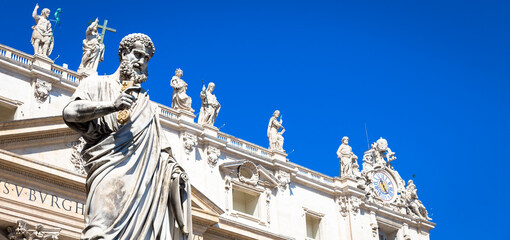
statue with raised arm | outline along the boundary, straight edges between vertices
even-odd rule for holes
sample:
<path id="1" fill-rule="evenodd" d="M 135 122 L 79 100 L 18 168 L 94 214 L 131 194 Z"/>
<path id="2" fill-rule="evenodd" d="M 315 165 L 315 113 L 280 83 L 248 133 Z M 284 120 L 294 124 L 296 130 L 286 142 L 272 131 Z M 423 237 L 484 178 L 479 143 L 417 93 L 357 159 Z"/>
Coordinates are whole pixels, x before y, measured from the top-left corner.
<path id="1" fill-rule="evenodd" d="M 190 185 L 186 174 L 173 157 L 171 148 L 163 133 L 159 117 L 158 106 L 150 100 L 146 91 L 141 88 L 141 83 L 145 82 L 148 75 L 147 66 L 155 51 L 153 43 L 147 35 L 137 33 L 128 35 L 122 39 L 119 48 L 120 67 L 114 74 L 102 76 L 92 75 L 82 80 L 63 112 L 64 121 L 72 129 L 80 133 L 86 142 L 82 154 L 87 174 L 86 185 L 85 226 L 81 236 L 81 240 L 104 239 L 129 239 L 192 240 L 192 234 Z M 130 113 L 126 119 L 120 121 L 117 114 L 125 110 Z"/>
<path id="2" fill-rule="evenodd" d="M 220 110 L 221 106 L 217 100 L 216 96 L 212 93 L 215 88 L 215 84 L 212 82 L 210 82 L 206 90 L 205 85 L 204 85 L 200 94 L 201 102 L 201 107 L 199 115 L 198 123 L 200 124 L 213 126 Z"/>
<path id="3" fill-rule="evenodd" d="M 86 34 L 86 39 L 84 39 L 82 45 L 83 51 L 82 60 L 78 70 L 79 73 L 84 72 L 90 73 L 94 73 L 97 71 L 98 63 L 103 61 L 104 53 L 104 44 L 100 42 L 100 37 L 97 29 L 98 27 L 98 19 L 96 18 L 94 22 L 93 22 L 87 27 Z"/>
<path id="4" fill-rule="evenodd" d="M 280 112 L 281 111 L 277 110 L 273 113 L 273 116 L 271 117 L 268 125 L 267 134 L 269 141 L 269 150 L 278 150 L 283 151 L 283 143 L 284 139 L 282 135 L 285 131 L 285 129 L 282 124 L 283 120 L 282 119 L 278 120 L 279 115 L 280 117 Z M 279 130 L 282 129 L 281 131 Z"/>
<path id="5" fill-rule="evenodd" d="M 338 149 L 337 151 L 337 155 L 340 161 L 340 171 L 339 176 L 342 177 L 351 176 L 355 176 L 355 171 L 359 172 L 359 168 L 357 162 L 357 156 L 352 152 L 352 148 L 348 145 L 349 138 L 345 135 L 342 139 L 342 143 Z"/>
<path id="6" fill-rule="evenodd" d="M 179 68 L 175 70 L 175 76 L 172 77 L 171 82 L 170 84 L 173 89 L 172 100 L 172 108 L 179 110 L 179 109 L 194 112 L 194 111 L 191 107 L 192 99 L 186 94 L 187 90 L 187 83 L 183 80 L 181 79 L 183 75 L 183 71 Z"/>
<path id="7" fill-rule="evenodd" d="M 34 49 L 34 55 L 36 54 L 41 55 L 47 57 L 51 54 L 54 44 L 51 24 L 48 18 L 50 14 L 50 10 L 48 8 L 44 8 L 41 12 L 41 15 L 36 15 L 39 8 L 39 6 L 37 3 L 34 9 L 32 15 L 37 25 L 32 26 L 33 31 L 31 39 L 31 43 Z"/>

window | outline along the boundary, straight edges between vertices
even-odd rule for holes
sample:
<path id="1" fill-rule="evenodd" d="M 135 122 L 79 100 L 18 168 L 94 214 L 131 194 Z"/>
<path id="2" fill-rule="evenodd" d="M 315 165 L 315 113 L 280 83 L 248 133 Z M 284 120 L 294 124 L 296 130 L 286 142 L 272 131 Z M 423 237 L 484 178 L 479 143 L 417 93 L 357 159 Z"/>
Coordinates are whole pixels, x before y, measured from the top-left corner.
<path id="1" fill-rule="evenodd" d="M 0 122 L 14 120 L 14 117 L 18 106 L 22 104 L 22 103 L 17 101 L 0 97 Z"/>
<path id="2" fill-rule="evenodd" d="M 306 233 L 307 239 L 320 239 L 320 223 L 321 219 L 317 217 L 311 215 L 307 213 L 306 214 Z"/>
<path id="3" fill-rule="evenodd" d="M 0 106 L 0 122 L 6 121 L 10 121 L 14 119 L 14 114 L 15 116 L 16 109 L 8 108 L 1 105 Z"/>
<path id="4" fill-rule="evenodd" d="M 395 230 L 386 229 L 383 227 L 381 228 L 380 226 L 379 233 L 379 240 L 396 240 L 397 231 Z"/>
<path id="5" fill-rule="evenodd" d="M 258 204 L 260 195 L 258 193 L 248 192 L 243 191 L 235 188 L 233 188 L 233 210 L 250 215 L 254 217 L 259 217 L 259 209 Z"/>

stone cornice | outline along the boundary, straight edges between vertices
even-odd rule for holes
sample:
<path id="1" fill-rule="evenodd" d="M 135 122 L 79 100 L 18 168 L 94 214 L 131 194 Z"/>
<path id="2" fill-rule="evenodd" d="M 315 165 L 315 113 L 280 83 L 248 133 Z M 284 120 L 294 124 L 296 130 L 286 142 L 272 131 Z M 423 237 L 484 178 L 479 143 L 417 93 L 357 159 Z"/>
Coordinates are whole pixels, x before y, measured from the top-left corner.
<path id="1" fill-rule="evenodd" d="M 76 190 L 80 192 L 85 192 L 85 177 L 65 169 L 35 160 L 13 153 L 0 149 L 0 168 L 5 171 L 19 174 L 23 176 L 49 183 L 66 188 Z"/>

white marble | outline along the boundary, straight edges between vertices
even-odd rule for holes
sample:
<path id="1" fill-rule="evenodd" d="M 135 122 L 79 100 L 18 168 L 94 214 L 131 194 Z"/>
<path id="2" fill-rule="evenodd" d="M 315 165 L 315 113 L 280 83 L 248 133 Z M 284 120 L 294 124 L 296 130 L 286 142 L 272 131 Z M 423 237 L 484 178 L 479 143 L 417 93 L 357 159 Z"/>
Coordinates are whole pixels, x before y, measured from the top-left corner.
<path id="1" fill-rule="evenodd" d="M 187 92 L 187 83 L 182 79 L 181 79 L 183 75 L 183 71 L 179 68 L 175 70 L 175 76 L 172 77 L 170 84 L 173 89 L 172 98 L 172 108 L 176 109 L 177 110 L 183 110 L 187 111 L 194 112 L 194 111 L 191 107 L 192 102 L 191 97 L 188 96 L 186 92 Z"/>
<path id="2" fill-rule="evenodd" d="M 36 25 L 32 27 L 33 31 L 32 35 L 31 42 L 34 48 L 34 54 L 38 54 L 47 57 L 50 55 L 53 49 L 54 42 L 51 23 L 48 18 L 50 14 L 50 11 L 47 7 L 42 10 L 40 15 L 36 15 L 39 8 L 39 6 L 37 3 L 34 9 L 32 15 L 36 23 Z"/>
<path id="3" fill-rule="evenodd" d="M 90 75 L 97 74 L 98 63 L 103 61 L 104 53 L 105 48 L 103 43 L 101 41 L 100 36 L 97 29 L 98 27 L 98 19 L 96 18 L 94 22 L 89 25 L 86 30 L 86 39 L 83 40 L 82 45 L 83 51 L 81 63 L 78 69 L 78 73 L 84 72 Z"/>
<path id="4" fill-rule="evenodd" d="M 215 84 L 211 82 L 206 89 L 204 85 L 200 94 L 201 102 L 201 107 L 198 122 L 200 124 L 213 126 L 220 110 L 221 106 L 213 92 L 215 88 Z"/>

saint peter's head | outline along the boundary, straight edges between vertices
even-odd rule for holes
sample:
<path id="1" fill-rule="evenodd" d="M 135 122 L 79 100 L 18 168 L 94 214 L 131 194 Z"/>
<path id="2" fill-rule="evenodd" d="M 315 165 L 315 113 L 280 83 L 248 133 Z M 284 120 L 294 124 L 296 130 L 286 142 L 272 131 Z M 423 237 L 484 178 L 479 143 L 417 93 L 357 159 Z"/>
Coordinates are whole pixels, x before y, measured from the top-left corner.
<path id="1" fill-rule="evenodd" d="M 150 59 L 154 55 L 155 49 L 152 41 L 147 35 L 139 33 L 136 33 L 127 35 L 123 38 L 119 46 L 119 58 L 121 62 L 120 67 L 120 76 L 122 80 L 131 80 L 137 83 L 141 83 L 146 81 L 148 74 L 147 66 Z"/>
<path id="2" fill-rule="evenodd" d="M 346 136 L 345 135 L 342 139 L 342 143 L 347 145 L 349 140 L 350 139 Z"/>

